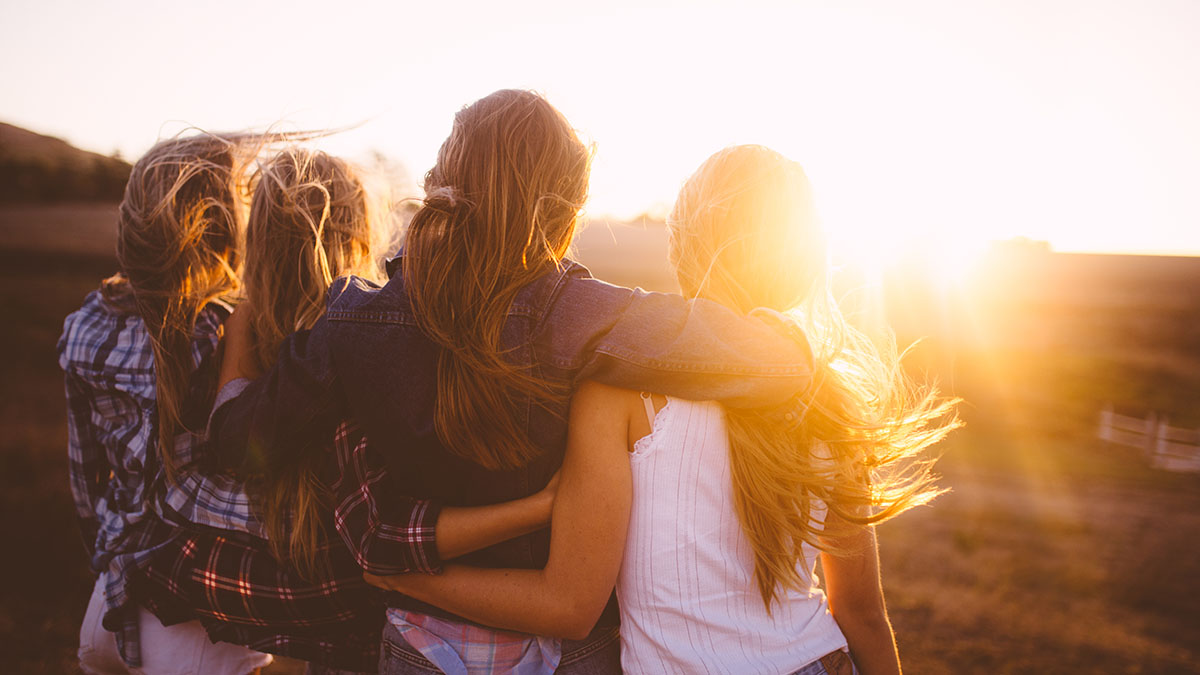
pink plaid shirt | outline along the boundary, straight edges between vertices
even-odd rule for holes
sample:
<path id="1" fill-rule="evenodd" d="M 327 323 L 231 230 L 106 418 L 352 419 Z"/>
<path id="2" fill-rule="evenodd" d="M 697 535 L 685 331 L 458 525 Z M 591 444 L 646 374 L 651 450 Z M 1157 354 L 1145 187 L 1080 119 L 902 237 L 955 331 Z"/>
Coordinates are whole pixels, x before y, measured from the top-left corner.
<path id="1" fill-rule="evenodd" d="M 561 660 L 561 641 L 557 639 L 495 630 L 394 608 L 387 611 L 388 622 L 396 628 L 407 642 L 427 659 L 448 675 L 473 675 L 483 673 L 511 673 L 515 675 L 552 675 Z"/>

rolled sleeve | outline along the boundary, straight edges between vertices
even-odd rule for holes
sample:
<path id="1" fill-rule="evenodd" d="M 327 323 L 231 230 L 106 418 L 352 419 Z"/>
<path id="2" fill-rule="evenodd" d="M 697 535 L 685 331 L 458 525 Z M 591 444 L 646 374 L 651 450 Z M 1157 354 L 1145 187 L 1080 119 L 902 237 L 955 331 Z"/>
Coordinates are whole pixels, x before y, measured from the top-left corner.
<path id="1" fill-rule="evenodd" d="M 349 423 L 343 423 L 338 429 L 335 440 L 340 475 L 334 483 L 335 501 L 334 518 L 335 528 L 352 555 L 364 571 L 380 576 L 413 572 L 436 573 L 441 570 L 442 562 L 437 550 L 436 527 L 441 508 L 440 502 L 413 498 L 399 494 L 388 485 L 386 466 L 382 458 L 373 450 L 361 430 Z"/>

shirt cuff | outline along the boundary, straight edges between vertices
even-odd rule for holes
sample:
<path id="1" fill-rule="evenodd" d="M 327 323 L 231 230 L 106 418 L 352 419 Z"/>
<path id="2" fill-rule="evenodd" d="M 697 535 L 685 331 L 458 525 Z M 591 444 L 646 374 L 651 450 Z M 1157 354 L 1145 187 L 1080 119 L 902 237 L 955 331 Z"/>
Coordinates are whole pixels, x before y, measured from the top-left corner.
<path id="1" fill-rule="evenodd" d="M 443 505 L 440 501 L 424 501 L 424 511 L 419 517 L 422 530 L 431 534 L 415 547 L 422 563 L 419 567 L 420 571 L 431 574 L 441 574 L 443 563 L 438 550 L 436 534 L 436 527 Z"/>
<path id="2" fill-rule="evenodd" d="M 235 398 L 243 392 L 253 381 L 248 378 L 235 378 L 226 383 L 218 392 L 214 400 L 207 426 L 206 435 L 211 437 L 211 431 L 212 421 L 215 414 L 224 404 Z"/>

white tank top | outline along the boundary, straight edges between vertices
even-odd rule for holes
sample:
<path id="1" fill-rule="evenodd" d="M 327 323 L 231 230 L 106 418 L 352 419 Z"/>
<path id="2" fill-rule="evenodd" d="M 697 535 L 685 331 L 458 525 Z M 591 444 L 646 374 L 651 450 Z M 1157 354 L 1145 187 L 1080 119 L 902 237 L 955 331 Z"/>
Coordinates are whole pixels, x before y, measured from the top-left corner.
<path id="1" fill-rule="evenodd" d="M 847 644 L 831 614 L 814 572 L 817 551 L 805 545 L 803 576 L 810 581 L 808 592 L 789 592 L 773 605 L 773 616 L 766 613 L 754 576 L 751 546 L 742 531 L 734 507 L 724 412 L 718 403 L 671 399 L 654 419 L 652 433 L 638 441 L 632 454 L 633 501 L 625 551 L 617 586 L 621 615 L 621 661 L 625 673 L 790 673 Z"/>

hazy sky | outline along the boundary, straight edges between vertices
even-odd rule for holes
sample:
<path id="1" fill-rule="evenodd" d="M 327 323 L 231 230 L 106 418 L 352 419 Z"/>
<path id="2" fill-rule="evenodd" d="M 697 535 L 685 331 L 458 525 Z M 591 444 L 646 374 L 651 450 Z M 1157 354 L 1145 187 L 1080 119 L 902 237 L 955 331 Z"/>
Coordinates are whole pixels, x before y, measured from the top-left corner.
<path id="1" fill-rule="evenodd" d="M 4 0 L 0 16 L 0 118 L 105 154 L 117 148 L 130 159 L 186 124 L 221 130 L 285 121 L 299 128 L 367 124 L 324 145 L 356 157 L 375 147 L 421 174 L 429 167 L 457 108 L 500 87 L 526 87 L 544 92 L 598 148 L 589 212 L 625 216 L 668 205 L 683 179 L 710 153 L 730 143 L 767 143 L 806 165 L 834 242 L 882 255 L 916 241 L 952 252 L 990 239 L 1023 236 L 1049 240 L 1056 249 L 1200 253 L 1200 2 L 1062 0 L 965 2 L 928 0 L 702 4 L 610 1 L 577 7 L 570 2 L 402 3 L 212 1 L 203 3 Z"/>

